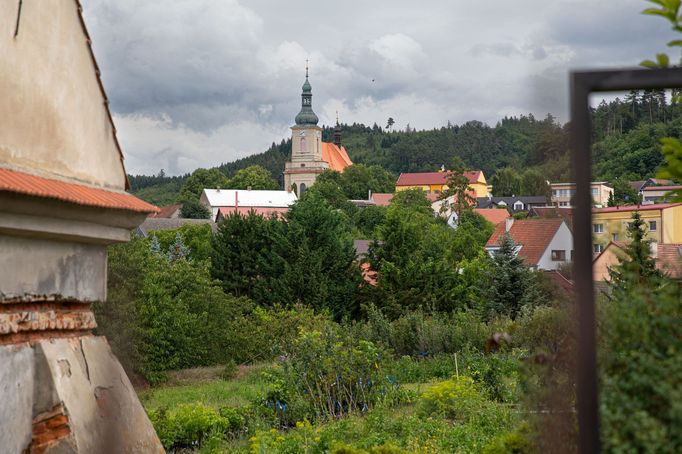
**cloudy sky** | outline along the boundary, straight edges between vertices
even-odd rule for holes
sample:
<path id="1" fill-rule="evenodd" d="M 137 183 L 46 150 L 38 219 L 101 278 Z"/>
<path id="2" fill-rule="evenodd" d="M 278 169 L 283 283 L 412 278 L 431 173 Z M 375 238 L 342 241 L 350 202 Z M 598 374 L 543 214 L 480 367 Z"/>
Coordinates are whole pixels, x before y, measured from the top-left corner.
<path id="1" fill-rule="evenodd" d="M 289 128 L 300 106 L 300 94 L 306 59 L 310 59 L 310 80 L 313 87 L 313 107 L 323 124 L 332 124 L 337 110 L 342 122 L 384 125 L 390 115 L 401 130 L 408 124 L 419 129 L 478 120 L 494 125 L 502 116 L 532 113 L 543 118 L 549 111 L 563 121 L 567 120 L 568 69 L 632 65 L 661 51 L 673 36 L 664 20 L 638 15 L 648 4 L 642 0 L 347 0 L 341 2 L 302 0 L 85 0 L 84 12 L 125 155 L 128 173 L 153 174 L 163 168 L 169 174 L 186 173 L 264 151 L 271 143 L 290 136 Z"/>

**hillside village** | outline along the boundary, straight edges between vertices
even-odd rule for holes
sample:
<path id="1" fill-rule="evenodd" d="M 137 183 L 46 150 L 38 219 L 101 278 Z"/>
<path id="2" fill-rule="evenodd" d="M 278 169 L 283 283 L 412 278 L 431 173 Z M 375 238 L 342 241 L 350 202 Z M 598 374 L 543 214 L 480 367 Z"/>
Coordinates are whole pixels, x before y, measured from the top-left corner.
<path id="1" fill-rule="evenodd" d="M 25 0 L 0 4 L 0 104 L 0 449 L 8 454 L 129 453 L 532 454 L 550 452 L 682 452 L 679 399 L 682 370 L 682 128 L 678 89 L 633 91 L 584 110 L 592 119 L 593 176 L 587 201 L 588 171 L 579 176 L 580 195 L 569 164 L 571 128 L 552 117 L 504 117 L 493 127 L 474 121 L 427 130 L 397 130 L 393 116 L 384 126 L 340 123 L 321 125 L 313 100 L 313 78 L 307 61 L 298 112 L 292 111 L 291 135 L 265 152 L 176 176 L 128 174 L 112 108 L 79 0 Z M 585 430 L 584 378 L 590 374 L 599 390 L 587 403 L 595 408 L 595 425 Z M 653 1 L 662 9 L 646 13 L 666 18 L 682 31 L 680 2 Z M 597 351 L 598 369 L 584 371 L 580 356 L 586 343 Z M 661 54 L 644 66 L 668 66 L 669 58 Z M 591 276 L 572 262 L 592 259 Z M 682 87 L 682 68 L 665 72 Z M 592 430 L 597 434 L 587 449 L 585 439 Z M 595 316 L 594 325 L 584 325 L 585 314 Z M 589 285 L 581 290 L 578 272 Z"/>

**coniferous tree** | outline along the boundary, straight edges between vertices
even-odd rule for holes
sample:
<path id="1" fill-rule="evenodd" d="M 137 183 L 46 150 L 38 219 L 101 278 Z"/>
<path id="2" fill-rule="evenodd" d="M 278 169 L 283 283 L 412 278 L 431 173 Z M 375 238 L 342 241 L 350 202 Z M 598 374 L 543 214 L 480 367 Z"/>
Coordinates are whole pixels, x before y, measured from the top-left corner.
<path id="1" fill-rule="evenodd" d="M 630 240 L 629 244 L 625 247 L 625 256 L 619 260 L 619 264 L 609 270 L 611 288 L 626 291 L 634 285 L 640 285 L 645 282 L 654 280 L 661 277 L 661 273 L 655 268 L 655 262 L 651 257 L 651 249 L 652 241 L 645 238 L 646 232 L 645 221 L 642 220 L 639 212 L 635 211 L 632 216 L 632 221 L 628 224 L 627 235 Z"/>

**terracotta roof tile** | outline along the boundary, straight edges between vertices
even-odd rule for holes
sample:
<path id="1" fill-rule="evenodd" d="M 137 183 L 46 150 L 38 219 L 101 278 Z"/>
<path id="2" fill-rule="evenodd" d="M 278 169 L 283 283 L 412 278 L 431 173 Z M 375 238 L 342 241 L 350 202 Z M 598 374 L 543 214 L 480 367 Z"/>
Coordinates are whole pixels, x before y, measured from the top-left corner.
<path id="1" fill-rule="evenodd" d="M 328 163 L 331 170 L 342 172 L 347 167 L 353 164 L 343 146 L 339 147 L 333 143 L 322 142 L 322 159 Z"/>
<path id="2" fill-rule="evenodd" d="M 509 233 L 516 244 L 522 246 L 518 254 L 528 266 L 537 265 L 541 258 L 560 226 L 564 221 L 558 217 L 554 219 L 543 219 L 515 220 L 512 225 Z M 486 247 L 494 247 L 499 245 L 500 238 L 505 231 L 506 223 L 499 223 L 486 245 Z"/>
<path id="3" fill-rule="evenodd" d="M 506 209 L 484 208 L 474 208 L 474 212 L 482 216 L 489 222 L 496 225 L 505 221 L 505 219 L 509 217 L 509 213 Z"/>
<path id="4" fill-rule="evenodd" d="M 372 201 L 378 206 L 382 206 L 386 207 L 389 206 L 394 195 L 393 193 L 373 193 L 372 196 Z"/>
<path id="5" fill-rule="evenodd" d="M 682 190 L 682 185 L 664 185 L 660 186 L 649 186 L 642 189 L 643 192 L 652 191 L 669 191 Z"/>
<path id="6" fill-rule="evenodd" d="M 181 209 L 182 205 L 180 204 L 173 204 L 175 205 L 170 205 L 164 206 L 159 208 L 159 211 L 151 216 L 151 217 L 158 218 L 171 218 L 171 217 L 177 210 Z"/>
<path id="7" fill-rule="evenodd" d="M 447 179 L 449 172 L 421 172 L 419 173 L 401 173 L 395 185 L 398 186 L 427 185 L 442 185 L 447 183 Z M 467 171 L 463 174 L 468 178 L 470 183 L 476 183 L 481 173 L 480 169 L 475 171 Z"/>
<path id="8" fill-rule="evenodd" d="M 121 192 L 115 192 L 103 189 L 58 180 L 54 180 L 8 169 L 0 169 L 0 191 L 59 200 L 65 202 L 88 206 L 124 210 L 145 213 L 152 213 L 157 212 L 158 208 L 127 193 Z"/>

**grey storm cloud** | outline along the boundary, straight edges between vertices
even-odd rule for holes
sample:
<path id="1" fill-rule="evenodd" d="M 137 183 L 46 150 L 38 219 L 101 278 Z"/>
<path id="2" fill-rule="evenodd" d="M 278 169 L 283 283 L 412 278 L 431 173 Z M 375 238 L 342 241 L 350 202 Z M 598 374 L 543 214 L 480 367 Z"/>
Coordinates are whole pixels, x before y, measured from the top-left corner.
<path id="1" fill-rule="evenodd" d="M 493 124 L 506 115 L 551 113 L 563 121 L 567 120 L 568 71 L 573 67 L 632 66 L 662 50 L 671 34 L 663 20 L 638 15 L 647 4 L 642 0 L 529 0 L 481 2 L 442 0 L 419 2 L 407 0 L 324 2 L 309 0 L 145 0 L 92 0 L 83 3 L 85 15 L 126 157 L 127 170 L 132 173 L 155 173 L 163 167 L 168 173 L 184 173 L 264 151 L 270 143 L 288 137 L 290 126 L 299 107 L 305 60 L 309 58 L 314 108 L 324 124 L 332 123 L 338 110 L 342 122 L 384 123 L 391 115 L 400 127 L 429 128 L 476 119 Z"/>

